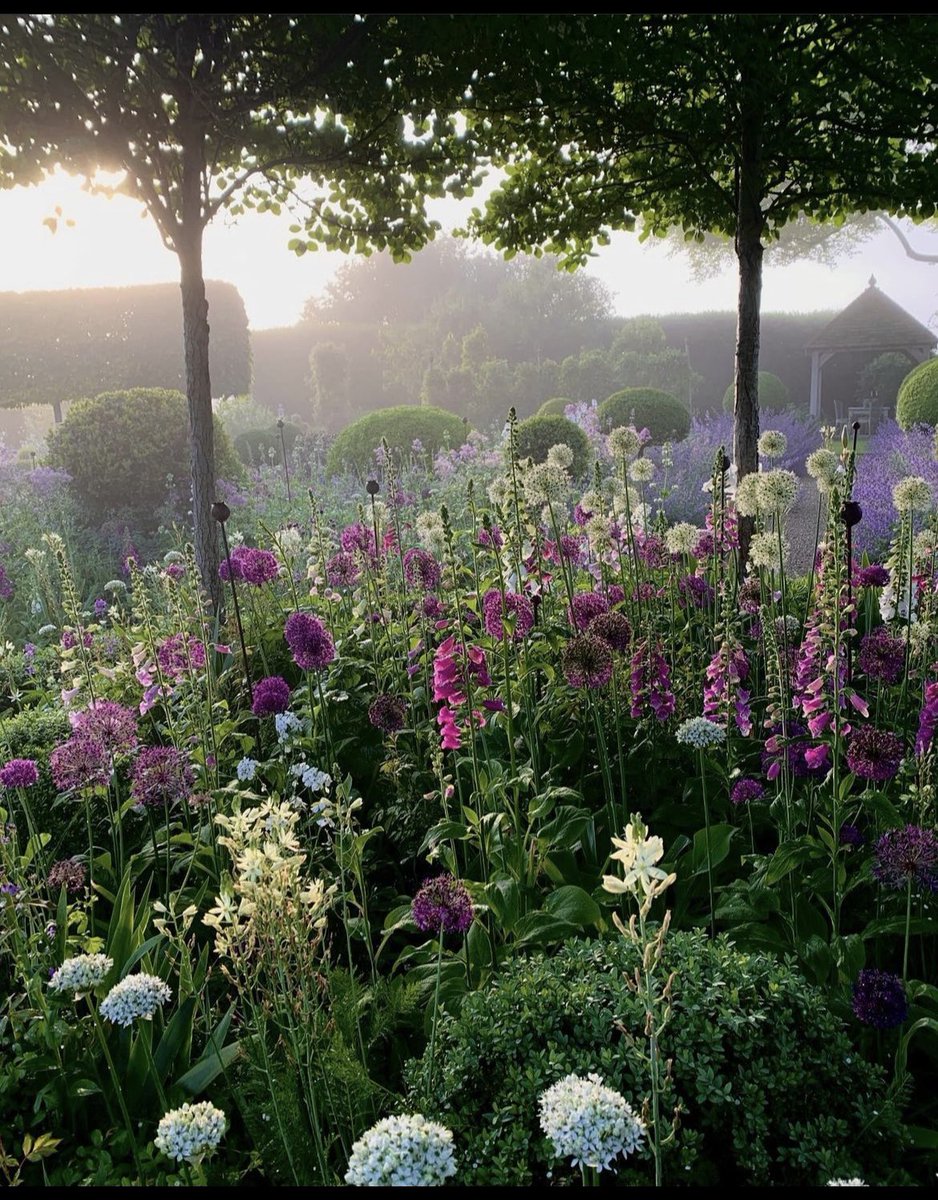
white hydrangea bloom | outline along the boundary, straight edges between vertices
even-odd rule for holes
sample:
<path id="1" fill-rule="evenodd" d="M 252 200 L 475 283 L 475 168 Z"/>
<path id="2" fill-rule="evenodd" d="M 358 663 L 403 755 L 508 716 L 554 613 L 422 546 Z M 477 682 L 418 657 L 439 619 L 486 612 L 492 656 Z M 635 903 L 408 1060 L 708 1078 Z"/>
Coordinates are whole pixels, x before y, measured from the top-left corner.
<path id="1" fill-rule="evenodd" d="M 65 961 L 53 974 L 48 984 L 52 990 L 60 992 L 74 992 L 76 1000 L 82 993 L 90 991 L 102 984 L 113 966 L 113 959 L 102 953 L 75 956 Z"/>
<path id="2" fill-rule="evenodd" d="M 344 1182 L 352 1186 L 439 1186 L 456 1173 L 451 1131 L 419 1114 L 388 1117 L 380 1121 L 364 1134 L 353 1146 Z"/>
<path id="3" fill-rule="evenodd" d="M 763 457 L 771 459 L 781 458 L 787 452 L 788 440 L 785 434 L 776 430 L 767 430 L 760 437 L 757 444 L 759 453 Z"/>
<path id="4" fill-rule="evenodd" d="M 591 1073 L 584 1078 L 571 1073 L 543 1092 L 539 1099 L 540 1127 L 551 1140 L 557 1157 L 570 1159 L 573 1165 L 583 1165 L 599 1171 L 607 1169 L 618 1155 L 628 1156 L 641 1146 L 644 1136 L 644 1125 L 621 1094 L 605 1085 L 599 1075 Z"/>
<path id="5" fill-rule="evenodd" d="M 675 735 L 679 744 L 691 746 L 696 749 L 704 749 L 725 743 L 726 737 L 725 729 L 704 717 L 695 717 L 685 720 L 678 728 Z"/>
<path id="6" fill-rule="evenodd" d="M 611 431 L 607 439 L 607 447 L 610 453 L 614 458 L 629 459 L 639 452 L 641 442 L 637 431 L 632 426 L 621 426 Z"/>
<path id="7" fill-rule="evenodd" d="M 181 1107 L 166 1113 L 160 1121 L 154 1143 L 158 1150 L 175 1160 L 197 1163 L 216 1149 L 225 1131 L 226 1124 L 224 1112 L 207 1101 L 194 1104 L 184 1103 Z"/>
<path id="8" fill-rule="evenodd" d="M 648 483 L 653 479 L 655 472 L 655 468 L 651 460 L 643 457 L 636 460 L 630 465 L 628 473 L 630 478 L 637 483 Z"/>
<path id="9" fill-rule="evenodd" d="M 110 1022 L 126 1027 L 132 1024 L 135 1019 L 152 1020 L 153 1015 L 160 1006 L 171 999 L 172 994 L 168 985 L 155 975 L 139 973 L 126 977 L 113 987 L 102 1002 L 100 1008 L 101 1015 Z"/>
<path id="10" fill-rule="evenodd" d="M 547 463 L 562 470 L 567 470 L 572 466 L 574 459 L 573 451 L 566 443 L 557 443 L 549 449 L 547 457 Z"/>
<path id="11" fill-rule="evenodd" d="M 894 505 L 899 512 L 927 512 L 932 502 L 932 495 L 930 486 L 924 478 L 910 476 L 897 483 L 892 492 Z"/>
<path id="12" fill-rule="evenodd" d="M 258 765 L 257 761 L 249 757 L 245 756 L 238 762 L 236 770 L 237 778 L 243 782 L 249 782 L 254 779 Z"/>
<path id="13" fill-rule="evenodd" d="M 691 555 L 700 537 L 700 532 L 696 526 L 688 522 L 679 522 L 667 530 L 665 536 L 665 543 L 669 553 L 676 554 Z"/>

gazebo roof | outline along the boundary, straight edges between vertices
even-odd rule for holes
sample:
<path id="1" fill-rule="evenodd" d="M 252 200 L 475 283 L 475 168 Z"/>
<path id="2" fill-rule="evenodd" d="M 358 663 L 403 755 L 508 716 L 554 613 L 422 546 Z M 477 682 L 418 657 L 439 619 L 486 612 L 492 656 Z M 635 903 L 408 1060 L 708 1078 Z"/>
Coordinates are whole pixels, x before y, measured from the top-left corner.
<path id="1" fill-rule="evenodd" d="M 930 349 L 938 345 L 938 337 L 876 287 L 875 277 L 871 277 L 867 289 L 826 325 L 806 346 L 806 351 L 873 350 Z"/>

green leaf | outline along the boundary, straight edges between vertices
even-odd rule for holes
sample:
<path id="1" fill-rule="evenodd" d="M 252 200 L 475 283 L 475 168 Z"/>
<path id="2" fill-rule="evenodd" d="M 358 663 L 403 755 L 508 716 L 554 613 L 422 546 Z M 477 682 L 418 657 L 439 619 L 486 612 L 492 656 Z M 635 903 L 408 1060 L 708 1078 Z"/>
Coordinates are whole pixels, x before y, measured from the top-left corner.
<path id="1" fill-rule="evenodd" d="M 180 1051 L 191 1042 L 192 1031 L 197 1001 L 196 996 L 190 996 L 183 1001 L 167 1025 L 153 1056 L 155 1068 L 160 1079 L 165 1081 L 172 1070 Z"/>
<path id="2" fill-rule="evenodd" d="M 601 910 L 599 906 L 586 891 L 576 886 L 568 885 L 558 889 L 549 895 L 545 903 L 545 909 L 554 916 L 575 925 L 586 926 L 595 924 L 601 918 Z"/>
<path id="3" fill-rule="evenodd" d="M 517 947 L 551 944 L 561 941 L 579 932 L 578 926 L 542 910 L 538 910 L 523 917 L 518 923 L 515 930 Z"/>
<path id="4" fill-rule="evenodd" d="M 728 857 L 731 840 L 736 832 L 736 827 L 728 824 L 711 825 L 709 833 L 709 840 L 711 864 L 714 868 Z M 691 858 L 691 875 L 706 874 L 708 869 L 707 854 L 708 839 L 706 828 L 695 833 Z"/>
<path id="5" fill-rule="evenodd" d="M 240 1043 L 236 1042 L 223 1047 L 200 1060 L 177 1081 L 175 1086 L 192 1096 L 197 1096 L 236 1061 L 240 1053 Z"/>
<path id="6" fill-rule="evenodd" d="M 806 837 L 781 844 L 772 856 L 765 874 L 763 881 L 765 885 L 770 886 L 776 883 L 798 867 L 812 858 L 818 853 L 817 843 L 812 839 Z"/>

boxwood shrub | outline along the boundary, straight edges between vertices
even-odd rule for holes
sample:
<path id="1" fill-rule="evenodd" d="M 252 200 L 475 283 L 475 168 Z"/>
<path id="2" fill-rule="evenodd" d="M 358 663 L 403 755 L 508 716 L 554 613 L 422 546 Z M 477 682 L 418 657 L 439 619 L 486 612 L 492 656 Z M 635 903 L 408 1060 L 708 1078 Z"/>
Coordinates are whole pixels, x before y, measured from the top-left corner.
<path id="1" fill-rule="evenodd" d="M 690 428 L 690 414 L 686 405 L 670 393 L 652 388 L 626 388 L 611 395 L 599 406 L 599 417 L 602 428 L 606 432 L 621 426 L 634 425 L 638 431 L 646 427 L 651 435 L 651 444 L 661 444 L 667 441 L 680 442 L 687 438 Z"/>
<path id="2" fill-rule="evenodd" d="M 550 449 L 556 444 L 565 444 L 572 450 L 574 458 L 569 471 L 574 478 L 582 477 L 590 467 L 591 453 L 589 439 L 580 427 L 562 415 L 536 414 L 518 423 L 516 430 L 518 452 L 521 459 L 530 457 L 537 463 L 545 462 Z"/>
<path id="3" fill-rule="evenodd" d="M 365 476 L 375 468 L 375 450 L 385 438 L 390 448 L 402 454 L 410 454 L 414 441 L 419 441 L 424 453 L 432 456 L 444 447 L 456 447 L 464 443 L 468 430 L 467 422 L 455 414 L 432 406 L 401 405 L 380 409 L 362 416 L 340 432 L 331 446 L 326 463 L 327 472 L 332 475 L 350 470 Z"/>
<path id="4" fill-rule="evenodd" d="M 921 364 L 905 377 L 899 389 L 896 404 L 896 419 L 902 429 L 907 430 L 918 423 L 933 426 L 938 425 L 938 358 L 933 358 Z"/>
<path id="5" fill-rule="evenodd" d="M 771 372 L 758 371 L 758 380 L 759 406 L 761 412 L 780 412 L 788 410 L 791 406 L 789 390 L 780 378 Z M 723 402 L 724 411 L 732 413 L 734 409 L 735 397 L 735 386 L 732 382 L 724 393 Z"/>

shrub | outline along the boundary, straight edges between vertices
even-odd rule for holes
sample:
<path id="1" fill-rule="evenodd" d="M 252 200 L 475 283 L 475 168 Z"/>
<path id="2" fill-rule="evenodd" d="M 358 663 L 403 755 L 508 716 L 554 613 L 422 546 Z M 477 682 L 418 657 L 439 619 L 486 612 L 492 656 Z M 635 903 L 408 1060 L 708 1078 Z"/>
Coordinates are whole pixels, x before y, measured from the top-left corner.
<path id="1" fill-rule="evenodd" d="M 467 422 L 453 413 L 430 406 L 401 405 L 378 410 L 365 415 L 343 429 L 332 444 L 326 462 L 327 474 L 334 475 L 347 469 L 364 475 L 374 468 L 376 450 L 385 438 L 391 449 L 403 454 L 410 454 L 414 441 L 419 441 L 424 453 L 433 457 L 441 448 L 461 445 L 468 433 Z"/>
<path id="2" fill-rule="evenodd" d="M 859 1175 L 874 1183 L 901 1157 L 901 1122 L 881 1072 L 859 1055 L 820 990 L 766 953 L 742 954 L 721 938 L 711 942 L 699 932 L 672 933 L 666 944 L 663 970 L 676 972 L 673 1015 L 662 1042 L 663 1056 L 673 1062 L 673 1088 L 664 1099 L 665 1114 L 681 1103 L 681 1125 L 675 1142 L 665 1150 L 665 1181 L 696 1185 L 771 1186 L 823 1184 L 832 1177 Z M 647 1093 L 647 1074 L 632 1041 L 643 1038 L 643 1006 L 626 982 L 640 962 L 639 950 L 623 937 L 606 941 L 571 941 L 550 957 L 515 958 L 484 989 L 466 996 L 458 1016 L 444 1015 L 438 1033 L 436 1102 L 420 1110 L 451 1128 L 460 1151 L 462 1185 L 522 1186 L 575 1177 L 570 1166 L 553 1162 L 550 1144 L 538 1129 L 538 1094 L 568 1073 L 596 1072 L 639 1110 Z M 621 1183 L 650 1185 L 654 1167 L 647 1153 L 619 1172 Z M 424 1078 L 425 1060 L 418 1060 L 408 1069 L 414 1099 Z"/>
<path id="3" fill-rule="evenodd" d="M 639 430 L 647 428 L 651 436 L 651 444 L 660 444 L 666 441 L 681 442 L 687 437 L 690 427 L 690 415 L 687 406 L 670 393 L 650 388 L 628 388 L 617 392 L 607 398 L 600 406 L 599 413 L 602 427 L 606 433 L 619 426 L 634 425 Z"/>
<path id="4" fill-rule="evenodd" d="M 917 424 L 938 425 L 938 358 L 933 358 L 921 364 L 906 376 L 899 388 L 896 405 L 896 419 L 902 429 L 907 430 Z"/>
<path id="5" fill-rule="evenodd" d="M 73 489 L 91 517 L 99 518 L 114 511 L 132 511 L 143 528 L 153 524 L 158 520 L 157 511 L 171 495 L 170 475 L 177 482 L 190 479 L 187 399 L 181 392 L 162 389 L 138 388 L 108 393 L 74 403 L 63 421 L 49 436 L 49 461 L 52 466 L 70 473 Z M 214 424 L 216 474 L 227 479 L 239 478 L 242 470 L 223 426 L 216 420 Z"/>
<path id="6" fill-rule="evenodd" d="M 57 803 L 58 793 L 53 783 L 49 763 L 49 755 L 54 747 L 67 739 L 71 732 L 71 725 L 63 709 L 48 709 L 32 708 L 4 718 L 0 735 L 0 765 L 13 758 L 35 759 L 39 772 L 39 781 L 30 790 L 29 798 L 32 811 L 41 830 L 52 835 L 47 854 L 61 857 L 78 853 L 87 848 L 78 805 Z M 8 796 L 0 798 L 0 802 L 17 822 L 23 845 L 28 834 L 19 803 Z M 70 828 L 77 836 L 72 840 L 67 836 Z"/>
<path id="7" fill-rule="evenodd" d="M 779 412 L 784 411 L 790 407 L 790 394 L 788 389 L 779 377 L 771 372 L 759 371 L 758 380 L 759 408 L 763 412 Z M 734 411 L 735 388 L 732 382 L 724 393 L 723 402 L 724 411 L 731 413 Z"/>
<path id="8" fill-rule="evenodd" d="M 537 463 L 544 462 L 552 446 L 562 443 L 571 448 L 574 458 L 569 472 L 575 478 L 579 478 L 589 469 L 591 458 L 589 440 L 584 432 L 573 422 L 563 416 L 537 414 L 518 423 L 516 429 L 518 452 L 521 459 L 530 457 Z"/>
<path id="9" fill-rule="evenodd" d="M 571 399 L 563 397 L 556 397 L 547 400 L 541 405 L 536 414 L 540 416 L 549 415 L 566 416 L 565 411 L 567 406 L 573 403 Z"/>
<path id="10" fill-rule="evenodd" d="M 252 429 L 239 434 L 234 439 L 234 447 L 241 461 L 249 465 L 265 464 L 272 460 L 276 463 L 282 463 L 283 453 L 280 428 L 276 424 L 267 428 Z M 285 422 L 283 428 L 283 440 L 287 455 L 291 455 L 296 441 L 302 431 L 299 426 Z"/>

